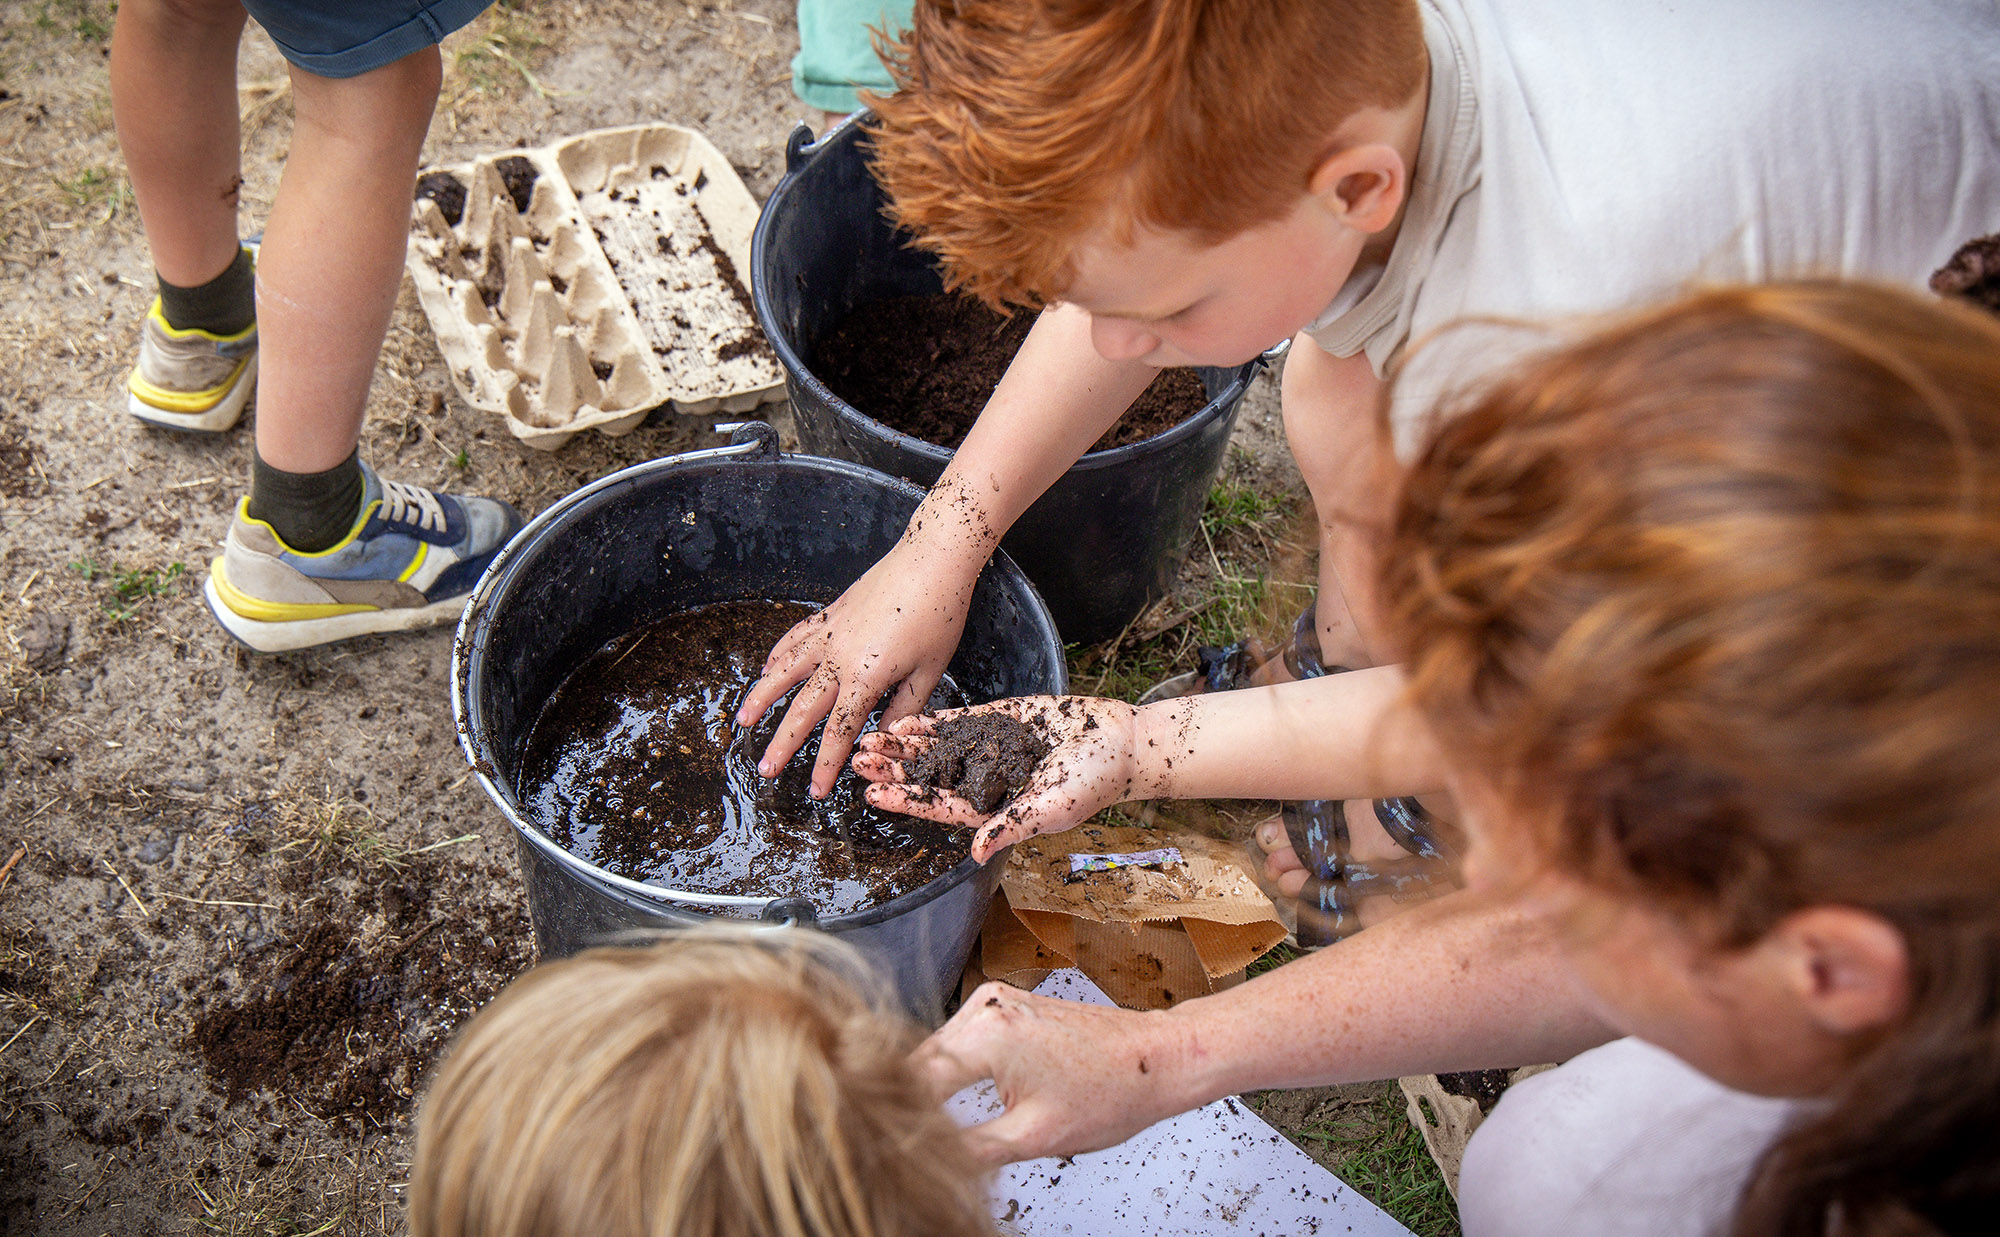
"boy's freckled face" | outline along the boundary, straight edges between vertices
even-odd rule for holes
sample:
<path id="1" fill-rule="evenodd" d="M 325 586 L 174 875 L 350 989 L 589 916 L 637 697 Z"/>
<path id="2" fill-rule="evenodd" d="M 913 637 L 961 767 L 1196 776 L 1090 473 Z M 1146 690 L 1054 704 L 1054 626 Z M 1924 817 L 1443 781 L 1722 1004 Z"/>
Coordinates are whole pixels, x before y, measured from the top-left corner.
<path id="1" fill-rule="evenodd" d="M 1106 359 L 1142 361 L 1155 366 L 1240 366 L 1313 321 L 1328 306 L 1351 272 L 1367 237 L 1332 220 L 1317 200 L 1304 195 L 1293 211 L 1275 222 L 1247 230 L 1218 243 L 1206 243 L 1191 234 L 1139 229 L 1126 241 L 1089 241 L 1079 250 L 1076 277 L 1062 299 L 1093 315 L 1093 344 Z"/>

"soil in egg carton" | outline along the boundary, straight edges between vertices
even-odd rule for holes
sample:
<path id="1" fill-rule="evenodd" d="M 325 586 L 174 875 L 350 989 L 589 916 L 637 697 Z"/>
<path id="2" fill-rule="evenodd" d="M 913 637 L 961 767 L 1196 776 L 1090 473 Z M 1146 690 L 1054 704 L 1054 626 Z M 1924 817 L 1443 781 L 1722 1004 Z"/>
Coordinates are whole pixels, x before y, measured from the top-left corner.
<path id="1" fill-rule="evenodd" d="M 880 904 L 952 870 L 969 852 L 969 835 L 961 830 L 872 809 L 861 797 L 861 779 L 844 770 L 828 798 L 815 802 L 807 790 L 818 732 L 774 780 L 763 781 L 754 768 L 790 700 L 781 701 L 758 726 L 737 733 L 733 713 L 776 640 L 816 608 L 799 602 L 754 600 L 721 603 L 683 612 L 638 629 L 596 652 L 568 676 L 542 710 L 526 742 L 521 767 L 521 800 L 536 827 L 580 858 L 617 875 L 685 890 L 746 896 L 807 898 L 823 917 Z M 960 703 L 949 685 L 932 705 Z"/>

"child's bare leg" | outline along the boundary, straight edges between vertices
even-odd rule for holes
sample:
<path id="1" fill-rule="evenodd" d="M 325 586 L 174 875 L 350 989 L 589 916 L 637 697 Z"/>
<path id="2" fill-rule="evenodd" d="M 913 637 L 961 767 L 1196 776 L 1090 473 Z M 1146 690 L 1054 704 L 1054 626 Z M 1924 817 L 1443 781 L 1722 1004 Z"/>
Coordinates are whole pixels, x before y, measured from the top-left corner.
<path id="1" fill-rule="evenodd" d="M 247 15 L 238 0 L 126 0 L 117 11 L 110 64 L 114 122 L 156 270 L 169 283 L 192 288 L 208 283 L 230 265 L 238 251 L 239 136 L 236 83 L 237 49 Z"/>
<path id="2" fill-rule="evenodd" d="M 322 473 L 344 462 L 356 446 L 371 381 L 400 283 L 417 162 L 438 92 L 442 66 L 435 46 L 355 77 L 333 80 L 292 67 L 296 120 L 292 144 L 265 234 L 257 271 L 262 373 L 256 434 L 258 454 L 268 465 L 292 473 Z"/>
<path id="3" fill-rule="evenodd" d="M 1315 504 L 1319 534 L 1319 589 L 1316 603 L 1322 665 L 1355 669 L 1381 664 L 1387 651 L 1371 639 L 1375 532 L 1390 519 L 1400 467 L 1381 428 L 1378 403 L 1384 389 L 1365 356 L 1333 358 L 1302 335 L 1287 357 L 1281 396 L 1288 442 Z M 1365 863 L 1408 857 L 1367 803 L 1349 803 L 1345 813 L 1351 858 Z M 1294 897 L 1308 877 L 1281 824 L 1260 827 L 1258 842 L 1266 854 L 1266 874 L 1282 892 Z M 1395 911 L 1382 899 L 1365 899 L 1359 909 L 1364 925 Z"/>

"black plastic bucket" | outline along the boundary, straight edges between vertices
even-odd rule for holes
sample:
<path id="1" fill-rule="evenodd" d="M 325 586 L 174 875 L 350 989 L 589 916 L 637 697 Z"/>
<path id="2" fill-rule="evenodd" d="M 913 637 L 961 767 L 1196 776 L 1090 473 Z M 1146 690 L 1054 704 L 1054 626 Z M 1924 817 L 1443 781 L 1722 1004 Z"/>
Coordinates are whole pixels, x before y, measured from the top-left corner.
<path id="1" fill-rule="evenodd" d="M 522 811 L 515 782 L 526 737 L 540 709 L 572 669 L 611 639 L 670 614 L 714 602 L 752 598 L 830 601 L 884 554 L 900 535 L 922 496 L 913 486 L 850 463 L 781 454 L 769 425 L 738 425 L 730 446 L 636 465 L 573 493 L 529 523 L 481 577 L 458 629 L 452 697 L 462 745 L 487 792 L 516 830 L 535 939 L 544 958 L 563 956 L 634 930 L 692 926 L 722 915 L 810 925 L 842 936 L 878 966 L 917 1018 L 937 1022 L 985 918 L 1004 860 L 971 861 L 882 905 L 822 919 L 806 901 L 717 897 L 645 884 L 604 871 L 570 854 L 534 827 Z M 1065 661 L 1056 629 L 1032 586 L 1011 562 L 997 554 L 978 582 L 963 639 L 948 672 L 973 701 L 1066 690 Z"/>
<path id="2" fill-rule="evenodd" d="M 810 452 L 859 462 L 926 487 L 936 483 L 952 451 L 894 430 L 846 404 L 810 371 L 808 360 L 819 337 L 858 305 L 881 298 L 938 293 L 944 285 L 934 260 L 885 217 L 885 197 L 867 167 L 863 132 L 852 116 L 815 144 L 804 125 L 794 130 L 787 146 L 787 172 L 761 212 L 752 246 L 753 294 L 759 322 L 782 362 L 801 444 Z M 1259 364 L 1255 361 L 1234 369 L 1196 369 L 1211 398 L 1200 413 L 1149 440 L 1084 456 L 1020 517 L 1001 543 L 1041 592 L 1065 640 L 1088 643 L 1110 638 L 1170 587 L 1196 531 L 1206 496 L 1224 457 L 1240 402 Z"/>

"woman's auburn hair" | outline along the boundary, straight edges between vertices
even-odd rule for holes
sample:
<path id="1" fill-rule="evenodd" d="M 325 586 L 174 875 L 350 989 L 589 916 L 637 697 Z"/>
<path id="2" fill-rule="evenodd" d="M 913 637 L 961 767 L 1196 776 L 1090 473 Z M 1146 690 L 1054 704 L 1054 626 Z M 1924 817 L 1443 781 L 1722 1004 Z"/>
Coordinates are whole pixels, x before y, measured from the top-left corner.
<path id="1" fill-rule="evenodd" d="M 1218 241 L 1282 216 L 1306 193 L 1313 170 L 1334 151 L 1335 130 L 1362 108 L 1401 106 L 1421 87 L 1429 64 L 1416 0 L 917 0 L 906 36 L 880 45 L 896 91 L 866 98 L 877 114 L 869 129 L 873 171 L 888 195 L 891 216 L 940 258 L 947 284 L 993 304 L 1043 305 L 1060 299 L 1072 280 L 1077 247 L 1100 232 L 1123 241 L 1138 224 Z"/>
<path id="2" fill-rule="evenodd" d="M 1748 944 L 1793 910 L 1827 903 L 1865 908 L 1897 926 L 1909 952 L 1911 999 L 1905 1018 L 1861 1052 L 1824 1112 L 1787 1133 L 1764 1159 L 1742 1199 L 1738 1233 L 1957 1233 L 2000 1202 L 2000 874 L 2000 323 L 1976 310 L 1881 287 L 1802 283 L 1709 291 L 1617 323 L 1511 370 L 1451 412 L 1408 476 L 1382 558 L 1384 626 L 1404 655 L 1413 697 L 1444 745 L 1509 804 L 1509 839 L 1552 868 L 1715 925 L 1723 947 Z"/>
<path id="3" fill-rule="evenodd" d="M 909 1062 L 917 1028 L 895 1012 L 851 950 L 821 933 L 723 927 L 675 934 L 653 945 L 598 948 L 538 967 L 510 986 L 460 1033 L 420 1108 L 408 1207 L 411 1237 L 912 1237 L 991 1234 L 985 1172 Z"/>

